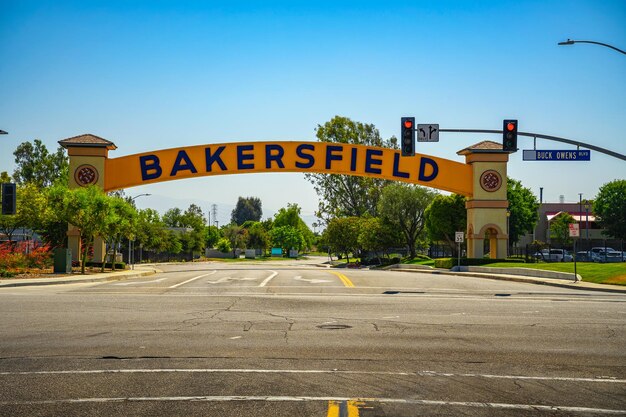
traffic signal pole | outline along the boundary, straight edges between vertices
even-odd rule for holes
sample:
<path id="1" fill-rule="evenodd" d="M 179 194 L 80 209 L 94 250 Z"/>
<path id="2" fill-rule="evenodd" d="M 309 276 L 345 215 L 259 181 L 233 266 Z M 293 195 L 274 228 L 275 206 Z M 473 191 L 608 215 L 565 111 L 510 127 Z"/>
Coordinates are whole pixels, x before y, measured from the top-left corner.
<path id="1" fill-rule="evenodd" d="M 581 142 L 559 137 L 527 132 L 517 132 L 517 136 L 524 136 L 555 141 L 569 144 L 590 149 L 605 154 L 626 161 L 626 155 L 621 154 L 610 150 L 593 145 Z M 462 133 L 484 133 L 503 134 L 502 130 L 469 129 L 446 129 L 440 128 L 439 132 Z"/>

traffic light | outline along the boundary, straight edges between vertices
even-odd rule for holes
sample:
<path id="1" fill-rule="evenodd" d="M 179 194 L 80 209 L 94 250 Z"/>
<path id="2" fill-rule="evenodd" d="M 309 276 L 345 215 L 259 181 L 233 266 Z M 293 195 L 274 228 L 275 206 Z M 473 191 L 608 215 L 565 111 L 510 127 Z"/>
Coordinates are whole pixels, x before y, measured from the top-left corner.
<path id="1" fill-rule="evenodd" d="M 16 185 L 13 183 L 2 183 L 2 215 L 12 215 L 16 214 Z"/>
<path id="2" fill-rule="evenodd" d="M 401 156 L 415 156 L 415 117 L 401 117 Z"/>
<path id="3" fill-rule="evenodd" d="M 503 143 L 502 141 L 504 151 L 515 152 L 517 151 L 517 142 L 518 120 L 504 120 L 503 123 Z"/>

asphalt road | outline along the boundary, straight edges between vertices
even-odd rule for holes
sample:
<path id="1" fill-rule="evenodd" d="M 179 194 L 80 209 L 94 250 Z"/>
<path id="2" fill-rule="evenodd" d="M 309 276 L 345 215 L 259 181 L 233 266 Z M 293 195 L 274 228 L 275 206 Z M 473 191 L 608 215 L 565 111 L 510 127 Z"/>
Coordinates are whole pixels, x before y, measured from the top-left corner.
<path id="1" fill-rule="evenodd" d="M 33 416 L 138 415 L 147 416 L 449 416 L 626 415 L 626 295 L 574 290 L 476 278 L 401 272 L 317 268 L 298 261 L 247 264 L 201 263 L 160 266 L 164 273 L 117 282 L 0 289 L 0 416 Z"/>

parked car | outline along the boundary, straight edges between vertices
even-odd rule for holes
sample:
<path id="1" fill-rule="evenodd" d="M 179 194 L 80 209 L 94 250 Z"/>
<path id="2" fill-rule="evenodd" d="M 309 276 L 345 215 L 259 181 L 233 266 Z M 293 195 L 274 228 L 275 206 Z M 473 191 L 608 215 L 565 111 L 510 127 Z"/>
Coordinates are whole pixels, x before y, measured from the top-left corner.
<path id="1" fill-rule="evenodd" d="M 573 257 L 567 250 L 561 249 L 550 249 L 550 253 L 549 257 L 550 261 L 563 262 L 571 262 L 573 261 Z"/>
<path id="2" fill-rule="evenodd" d="M 538 259 L 545 260 L 543 261 L 547 261 L 549 260 L 549 256 L 550 254 L 548 249 L 543 249 L 543 250 L 536 252 L 533 256 Z"/>
<path id="3" fill-rule="evenodd" d="M 592 262 L 594 261 L 594 257 L 592 252 L 590 251 L 579 251 L 577 252 L 576 253 L 576 260 L 579 262 Z"/>
<path id="4" fill-rule="evenodd" d="M 592 255 L 594 263 L 595 262 L 607 262 L 607 258 L 609 253 L 613 253 L 611 257 L 612 259 L 616 257 L 615 252 L 619 253 L 621 258 L 621 252 L 617 251 L 610 247 L 593 247 L 590 251 Z"/>
<path id="5" fill-rule="evenodd" d="M 604 262 L 623 262 L 625 259 L 623 253 L 619 251 L 611 251 L 606 253 Z"/>

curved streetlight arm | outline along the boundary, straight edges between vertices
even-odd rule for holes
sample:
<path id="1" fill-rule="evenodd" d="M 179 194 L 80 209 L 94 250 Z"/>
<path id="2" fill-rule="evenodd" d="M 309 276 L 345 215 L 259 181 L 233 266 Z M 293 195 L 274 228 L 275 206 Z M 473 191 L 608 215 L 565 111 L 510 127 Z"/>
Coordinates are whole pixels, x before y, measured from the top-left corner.
<path id="1" fill-rule="evenodd" d="M 595 44 L 607 47 L 626 55 L 626 51 L 622 50 L 611 45 L 599 42 L 594 41 L 578 40 L 572 40 L 568 39 L 567 41 L 563 42 L 559 42 L 558 45 L 572 45 L 575 43 L 584 43 Z"/>

